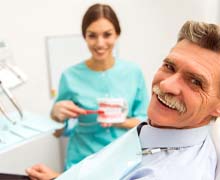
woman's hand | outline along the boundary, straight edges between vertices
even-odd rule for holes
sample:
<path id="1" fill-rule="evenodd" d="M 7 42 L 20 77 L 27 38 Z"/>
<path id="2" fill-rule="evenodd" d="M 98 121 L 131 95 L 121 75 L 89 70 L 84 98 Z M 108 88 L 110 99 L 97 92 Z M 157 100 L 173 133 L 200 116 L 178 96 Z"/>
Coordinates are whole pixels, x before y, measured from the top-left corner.
<path id="1" fill-rule="evenodd" d="M 42 164 L 37 164 L 30 168 L 26 169 L 26 172 L 31 179 L 32 180 L 50 180 L 59 176 L 59 173 L 58 173 L 54 171 L 48 167 Z"/>
<path id="2" fill-rule="evenodd" d="M 86 114 L 86 111 L 83 109 L 74 104 L 72 101 L 61 101 L 59 102 L 58 102 L 54 105 L 52 109 L 51 114 L 52 119 L 54 119 L 56 121 L 63 122 L 65 119 L 69 118 L 73 118 L 77 117 L 81 114 Z"/>

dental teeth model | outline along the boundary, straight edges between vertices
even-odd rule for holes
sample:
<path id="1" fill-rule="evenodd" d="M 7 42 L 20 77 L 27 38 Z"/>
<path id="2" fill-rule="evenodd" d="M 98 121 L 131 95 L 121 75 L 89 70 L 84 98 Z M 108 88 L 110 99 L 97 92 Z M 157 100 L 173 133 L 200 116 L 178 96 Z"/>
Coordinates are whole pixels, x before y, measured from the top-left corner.
<path id="1" fill-rule="evenodd" d="M 99 110 L 103 112 L 98 114 L 98 120 L 99 122 L 112 123 L 119 123 L 124 121 L 127 115 L 127 103 L 123 100 L 125 99 L 119 98 L 101 98 L 103 99 L 98 99 L 99 109 Z"/>

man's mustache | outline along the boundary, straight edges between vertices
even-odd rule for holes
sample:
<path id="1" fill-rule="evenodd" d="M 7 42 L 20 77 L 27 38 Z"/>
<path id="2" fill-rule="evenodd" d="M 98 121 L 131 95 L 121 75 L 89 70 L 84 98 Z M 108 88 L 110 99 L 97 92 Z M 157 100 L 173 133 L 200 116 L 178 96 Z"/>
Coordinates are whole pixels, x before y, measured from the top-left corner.
<path id="1" fill-rule="evenodd" d="M 157 95 L 159 100 L 164 104 L 170 108 L 173 109 L 177 110 L 180 114 L 185 113 L 187 109 L 186 110 L 186 105 L 174 96 L 173 95 L 162 92 L 162 91 L 159 87 L 158 85 L 154 85 L 153 88 L 153 92 Z"/>

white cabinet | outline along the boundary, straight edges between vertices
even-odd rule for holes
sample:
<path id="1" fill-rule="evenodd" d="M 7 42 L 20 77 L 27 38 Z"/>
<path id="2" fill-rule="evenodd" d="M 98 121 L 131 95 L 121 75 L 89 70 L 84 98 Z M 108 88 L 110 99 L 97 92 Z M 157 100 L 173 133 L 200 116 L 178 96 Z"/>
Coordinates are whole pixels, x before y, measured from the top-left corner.
<path id="1" fill-rule="evenodd" d="M 33 125 L 33 130 L 37 133 L 24 133 L 20 127 L 16 129 L 18 133 L 9 132 L 10 129 L 7 130 L 9 135 L 5 136 L 1 136 L 0 138 L 4 137 L 3 138 L 4 143 L 0 143 L 0 172 L 5 173 L 12 173 L 25 174 L 25 169 L 37 163 L 43 163 L 57 171 L 61 172 L 63 168 L 63 158 L 61 155 L 60 139 L 54 137 L 53 134 L 54 129 L 61 127 L 62 125 L 55 123 L 49 119 L 32 113 L 25 113 L 26 118 L 21 125 L 24 129 L 26 128 L 30 130 Z M 10 137 L 10 133 L 13 140 L 8 144 Z M 1 126 L 4 121 L 0 118 Z M 13 138 L 17 135 L 17 139 Z M 1 130 L 0 133 L 4 134 Z M 38 129 L 42 127 L 39 131 Z M 19 134 L 21 135 L 19 138 Z M 30 135 L 30 137 L 27 136 Z"/>

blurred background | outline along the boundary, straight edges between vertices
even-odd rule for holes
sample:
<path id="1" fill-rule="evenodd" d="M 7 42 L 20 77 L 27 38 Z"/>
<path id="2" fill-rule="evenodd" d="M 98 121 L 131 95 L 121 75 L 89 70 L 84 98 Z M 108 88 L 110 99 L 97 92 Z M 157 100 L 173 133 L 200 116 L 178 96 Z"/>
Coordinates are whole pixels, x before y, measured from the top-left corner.
<path id="1" fill-rule="evenodd" d="M 13 92 L 19 101 L 22 107 L 30 111 L 39 113 L 48 116 L 53 100 L 50 95 L 47 57 L 47 51 L 45 38 L 49 36 L 58 36 L 74 34 L 81 34 L 81 22 L 83 14 L 90 5 L 98 2 L 110 4 L 116 12 L 119 18 L 122 29 L 122 33 L 118 43 L 119 56 L 124 59 L 134 61 L 140 65 L 144 73 L 150 95 L 151 81 L 155 72 L 160 65 L 164 57 L 175 43 L 178 31 L 183 23 L 187 20 L 197 20 L 218 23 L 220 22 L 220 1 L 216 0 L 185 0 L 183 1 L 171 0 L 105 0 L 100 1 L 86 0 L 21 0 L 17 1 L 11 0 L 0 0 L 0 38 L 6 41 L 12 53 L 13 60 L 17 66 L 24 71 L 27 76 L 28 80 L 25 84 L 13 90 Z"/>

